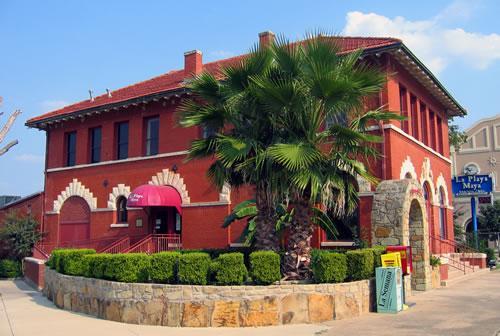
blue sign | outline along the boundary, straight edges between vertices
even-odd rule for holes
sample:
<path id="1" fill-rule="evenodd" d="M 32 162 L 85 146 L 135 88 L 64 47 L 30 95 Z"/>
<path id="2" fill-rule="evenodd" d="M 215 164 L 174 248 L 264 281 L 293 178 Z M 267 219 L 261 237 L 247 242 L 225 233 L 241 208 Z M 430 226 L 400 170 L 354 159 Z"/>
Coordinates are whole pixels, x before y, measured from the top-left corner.
<path id="1" fill-rule="evenodd" d="M 456 176 L 452 181 L 452 189 L 455 196 L 469 196 L 482 195 L 491 194 L 493 187 L 492 178 L 488 175 L 464 175 L 462 176 Z"/>

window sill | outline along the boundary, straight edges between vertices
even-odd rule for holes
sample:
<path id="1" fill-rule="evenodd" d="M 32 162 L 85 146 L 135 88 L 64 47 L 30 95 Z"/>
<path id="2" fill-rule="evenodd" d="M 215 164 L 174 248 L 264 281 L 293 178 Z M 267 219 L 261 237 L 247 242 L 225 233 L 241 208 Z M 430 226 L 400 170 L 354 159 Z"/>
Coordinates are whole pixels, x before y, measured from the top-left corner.
<path id="1" fill-rule="evenodd" d="M 327 241 L 325 242 L 321 242 L 321 247 L 351 247 L 355 245 L 355 242 L 353 241 Z"/>
<path id="2" fill-rule="evenodd" d="M 122 228 L 129 227 L 129 224 L 127 223 L 113 223 L 115 224 L 111 224 L 110 227 L 113 228 Z"/>

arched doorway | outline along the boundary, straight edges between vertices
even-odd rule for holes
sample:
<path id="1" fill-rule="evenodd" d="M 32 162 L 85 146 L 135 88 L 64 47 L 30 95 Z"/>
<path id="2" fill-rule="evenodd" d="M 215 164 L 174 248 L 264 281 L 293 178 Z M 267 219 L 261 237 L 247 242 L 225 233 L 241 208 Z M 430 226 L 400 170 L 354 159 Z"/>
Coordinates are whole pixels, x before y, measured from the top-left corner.
<path id="1" fill-rule="evenodd" d="M 411 280 L 413 289 L 419 289 L 425 282 L 425 269 L 429 262 L 429 251 L 426 247 L 428 243 L 428 240 L 424 234 L 424 214 L 420 204 L 417 199 L 413 199 L 410 205 L 408 226 L 409 230 L 409 241 L 412 253 L 413 272 Z"/>
<path id="2" fill-rule="evenodd" d="M 70 242 L 86 240 L 90 239 L 90 208 L 85 199 L 78 196 L 71 196 L 64 202 L 60 211 L 60 218 L 59 222 L 60 226 L 59 233 L 59 242 Z"/>
<path id="3" fill-rule="evenodd" d="M 414 180 L 403 179 L 401 180 L 388 180 L 381 182 L 378 186 L 373 199 L 372 216 L 372 243 L 376 245 L 401 245 L 410 246 L 412 250 L 413 272 L 411 276 L 412 288 L 415 290 L 426 290 L 431 288 L 431 283 L 429 245 L 429 235 L 423 187 Z"/>

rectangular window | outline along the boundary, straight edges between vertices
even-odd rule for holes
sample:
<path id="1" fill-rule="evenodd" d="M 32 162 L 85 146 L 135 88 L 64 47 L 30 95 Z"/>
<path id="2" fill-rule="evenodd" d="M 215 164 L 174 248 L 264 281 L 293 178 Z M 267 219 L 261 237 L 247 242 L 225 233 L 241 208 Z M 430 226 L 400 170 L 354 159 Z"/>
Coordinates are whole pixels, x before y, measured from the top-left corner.
<path id="1" fill-rule="evenodd" d="M 121 122 L 117 124 L 116 134 L 117 134 L 116 140 L 117 138 L 116 146 L 117 144 L 117 159 L 119 160 L 128 158 L 128 150 L 129 126 L 128 122 Z"/>
<path id="2" fill-rule="evenodd" d="M 428 139 L 427 120 L 427 108 L 425 104 L 421 102 L 420 103 L 420 111 L 421 125 L 421 129 L 422 139 L 421 139 L 424 144 L 428 145 Z"/>
<path id="3" fill-rule="evenodd" d="M 408 113 L 407 94 L 407 90 L 403 87 L 400 86 L 400 103 L 401 115 L 406 118 L 406 119 L 401 122 L 402 124 L 402 128 L 404 132 L 408 133 L 409 129 L 408 128 Z"/>
<path id="4" fill-rule="evenodd" d="M 412 130 L 411 135 L 416 139 L 418 139 L 418 129 L 417 104 L 417 100 L 415 96 L 411 95 L 410 102 L 410 106 L 411 120 Z"/>
<path id="5" fill-rule="evenodd" d="M 146 119 L 146 137 L 145 142 L 146 154 L 147 156 L 154 155 L 158 154 L 159 140 L 159 120 L 160 119 L 157 117 Z"/>
<path id="6" fill-rule="evenodd" d="M 90 131 L 90 162 L 93 163 L 97 163 L 101 161 L 101 145 L 102 131 L 101 127 L 95 127 L 97 128 L 92 128 Z"/>
<path id="7" fill-rule="evenodd" d="M 430 125 L 429 130 L 430 134 L 429 141 L 429 146 L 434 149 L 436 149 L 436 140 L 435 123 L 434 112 L 430 110 L 429 111 L 429 123 Z"/>
<path id="8" fill-rule="evenodd" d="M 76 132 L 74 131 L 72 132 L 66 133 L 66 166 L 74 166 L 76 162 Z"/>
<path id="9" fill-rule="evenodd" d="M 437 117 L 437 129 L 438 133 L 437 138 L 437 147 L 438 145 L 437 151 L 442 154 L 444 153 L 443 136 L 443 126 L 442 119 L 439 117 Z"/>

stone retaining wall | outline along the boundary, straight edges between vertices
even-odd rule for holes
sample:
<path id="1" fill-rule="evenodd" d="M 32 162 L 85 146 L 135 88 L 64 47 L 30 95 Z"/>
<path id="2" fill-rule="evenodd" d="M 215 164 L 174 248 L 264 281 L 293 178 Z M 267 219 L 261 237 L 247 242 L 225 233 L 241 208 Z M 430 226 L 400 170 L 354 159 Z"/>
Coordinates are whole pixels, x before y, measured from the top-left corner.
<path id="1" fill-rule="evenodd" d="M 121 283 L 103 280 L 63 275 L 46 268 L 44 294 L 60 308 L 88 314 L 104 319 L 128 323 L 139 324 L 190 327 L 247 327 L 320 322 L 336 319 L 345 319 L 359 316 L 373 310 L 375 299 L 375 284 L 373 279 L 339 284 L 313 284 L 303 285 L 289 284 L 265 286 L 205 286 Z"/>

